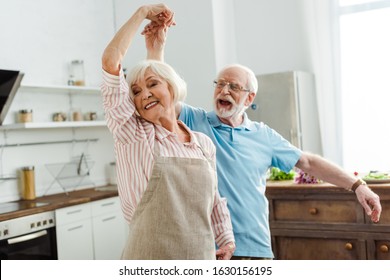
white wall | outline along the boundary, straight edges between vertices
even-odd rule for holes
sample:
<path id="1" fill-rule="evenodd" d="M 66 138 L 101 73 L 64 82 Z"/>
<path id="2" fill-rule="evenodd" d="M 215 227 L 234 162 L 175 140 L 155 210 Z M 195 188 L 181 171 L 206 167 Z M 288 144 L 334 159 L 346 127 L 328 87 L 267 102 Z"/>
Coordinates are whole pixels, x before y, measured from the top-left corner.
<path id="1" fill-rule="evenodd" d="M 262 74 L 287 71 L 292 70 L 312 71 L 307 50 L 307 41 L 303 23 L 302 10 L 302 0 L 234 0 L 234 7 L 235 13 L 237 52 L 238 62 L 251 68 L 257 74 Z"/>
<path id="2" fill-rule="evenodd" d="M 301 18 L 302 0 L 195 0 L 166 0 L 165 3 L 174 10 L 177 24 L 169 31 L 165 59 L 169 63 L 181 74 L 188 84 L 188 92 L 187 103 L 212 110 L 212 81 L 221 67 L 228 63 L 238 62 L 250 67 L 258 74 L 289 70 L 310 70 Z M 0 68 L 21 70 L 26 73 L 22 84 L 65 85 L 69 76 L 68 65 L 72 59 L 83 59 L 85 63 L 86 80 L 88 86 L 99 86 L 101 78 L 101 55 L 104 48 L 117 30 L 141 4 L 147 4 L 151 1 L 139 0 L 9 0 L 0 0 Z M 102 183 L 107 181 L 106 165 L 114 159 L 111 136 L 105 128 L 69 129 L 15 131 L 4 133 L 0 132 L 0 144 L 90 137 L 99 139 L 98 143 L 90 143 L 87 149 L 95 162 L 91 178 L 94 182 Z M 19 148 L 4 148 L 0 153 L 1 172 L 14 174 L 21 166 L 36 165 L 37 187 L 37 194 L 41 196 L 53 180 L 46 165 L 55 163 L 68 162 L 73 154 L 80 154 L 86 147 L 81 144 L 75 147 L 70 144 L 33 146 Z M 39 95 L 24 95 L 19 92 L 11 109 L 15 110 L 26 103 L 38 108 L 44 102 L 46 109 L 55 111 L 63 105 L 63 97 L 43 97 Z M 124 62 L 124 67 L 130 68 L 132 64 L 146 56 L 143 37 L 139 34 Z M 0 181 L 0 202 L 20 199 L 17 181 Z M 84 108 L 93 104 L 100 108 L 100 99 L 94 101 L 85 101 Z M 59 186 L 54 186 L 50 192 L 61 192 Z"/>
<path id="3" fill-rule="evenodd" d="M 237 51 L 235 19 L 236 15 L 236 11 L 234 5 L 234 0 L 213 0 L 213 15 L 214 31 L 215 53 L 217 69 L 218 71 L 228 64 L 237 63 Z M 237 14 L 238 17 L 242 17 L 241 16 Z"/>
<path id="4" fill-rule="evenodd" d="M 64 85 L 68 79 L 68 63 L 75 59 L 84 59 L 87 85 L 96 86 L 100 85 L 100 76 L 101 54 L 107 42 L 113 34 L 113 23 L 112 2 L 107 0 L 102 1 L 90 0 L 36 0 L 32 1 L 24 0 L 0 0 L 0 35 L 1 41 L 0 64 L 1 68 L 21 69 L 26 75 L 23 80 L 24 83 L 49 84 Z"/>

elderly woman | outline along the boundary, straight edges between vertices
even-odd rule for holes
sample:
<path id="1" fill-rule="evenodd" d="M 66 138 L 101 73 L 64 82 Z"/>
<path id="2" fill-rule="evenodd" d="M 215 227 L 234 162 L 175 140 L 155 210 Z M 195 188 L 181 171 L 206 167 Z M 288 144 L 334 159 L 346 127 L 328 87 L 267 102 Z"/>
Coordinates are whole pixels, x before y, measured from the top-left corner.
<path id="1" fill-rule="evenodd" d="M 170 65 L 154 60 L 146 60 L 136 65 L 125 79 L 121 65 L 122 60 L 128 49 L 138 28 L 144 19 L 148 19 L 166 28 L 174 24 L 173 13 L 163 4 L 144 6 L 138 9 L 117 33 L 106 48 L 102 57 L 103 77 L 102 92 L 107 124 L 114 137 L 116 157 L 118 169 L 118 188 L 124 215 L 129 224 L 130 233 L 122 255 L 122 259 L 216 259 L 230 259 L 235 248 L 230 215 L 226 205 L 226 200 L 220 197 L 217 188 L 215 164 L 215 148 L 210 139 L 202 133 L 190 131 L 187 126 L 176 118 L 175 105 L 186 96 L 186 84 Z M 215 241 L 219 247 L 216 252 Z"/>

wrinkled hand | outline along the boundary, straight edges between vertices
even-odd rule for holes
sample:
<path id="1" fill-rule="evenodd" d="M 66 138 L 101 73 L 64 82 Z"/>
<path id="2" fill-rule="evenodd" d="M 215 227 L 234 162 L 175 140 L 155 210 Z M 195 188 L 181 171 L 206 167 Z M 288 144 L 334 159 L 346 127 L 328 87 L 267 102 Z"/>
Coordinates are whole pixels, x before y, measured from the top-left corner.
<path id="1" fill-rule="evenodd" d="M 166 5 L 162 4 L 155 4 L 151 5 L 146 5 L 145 7 L 147 10 L 146 19 L 149 19 L 150 21 L 158 23 L 159 25 L 163 25 L 167 27 L 169 27 L 173 25 L 176 25 L 174 18 L 174 14 Z"/>
<path id="2" fill-rule="evenodd" d="M 145 26 L 144 30 L 142 33 L 145 37 L 146 49 L 147 47 L 148 52 L 157 51 L 162 51 L 165 45 L 167 35 L 167 31 L 168 27 L 164 26 L 152 21 L 153 22 L 151 22 Z"/>
<path id="3" fill-rule="evenodd" d="M 235 244 L 232 242 L 230 242 L 220 248 L 216 251 L 216 256 L 218 260 L 230 260 L 233 255 L 234 252 L 236 248 Z"/>
<path id="4" fill-rule="evenodd" d="M 379 196 L 375 193 L 366 185 L 360 185 L 356 190 L 355 192 L 358 200 L 362 206 L 364 208 L 367 215 L 371 216 L 371 220 L 376 223 L 377 222 L 379 222 L 380 217 L 382 210 L 382 209 Z"/>
<path id="5" fill-rule="evenodd" d="M 155 5 L 149 5 L 145 6 L 147 13 L 146 18 L 152 20 L 144 28 L 141 34 L 145 36 L 146 47 L 149 53 L 156 53 L 161 54 L 163 51 L 165 45 L 167 33 L 167 29 L 172 26 L 176 24 L 174 18 L 174 14 L 166 5 L 162 4 L 157 4 Z M 156 56 L 159 57 L 159 55 Z"/>

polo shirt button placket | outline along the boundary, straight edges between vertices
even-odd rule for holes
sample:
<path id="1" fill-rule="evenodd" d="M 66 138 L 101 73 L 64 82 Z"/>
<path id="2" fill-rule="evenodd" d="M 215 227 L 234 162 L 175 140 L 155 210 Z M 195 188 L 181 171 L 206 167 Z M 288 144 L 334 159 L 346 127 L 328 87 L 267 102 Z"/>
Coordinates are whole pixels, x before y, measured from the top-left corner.
<path id="1" fill-rule="evenodd" d="M 239 142 L 235 141 L 236 136 L 235 129 L 231 129 L 231 139 L 232 143 L 238 144 L 237 143 Z"/>

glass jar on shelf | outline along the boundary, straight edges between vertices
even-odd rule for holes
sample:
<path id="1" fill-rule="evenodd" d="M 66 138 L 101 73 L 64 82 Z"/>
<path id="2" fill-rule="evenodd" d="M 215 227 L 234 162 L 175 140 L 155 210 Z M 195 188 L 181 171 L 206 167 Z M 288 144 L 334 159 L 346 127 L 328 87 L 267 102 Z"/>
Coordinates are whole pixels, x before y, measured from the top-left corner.
<path id="1" fill-rule="evenodd" d="M 19 123 L 23 123 L 32 122 L 33 120 L 33 111 L 30 109 L 23 109 L 18 111 L 18 119 L 17 119 Z"/>
<path id="2" fill-rule="evenodd" d="M 85 86 L 85 80 L 84 65 L 84 61 L 82 60 L 74 60 L 72 61 L 71 62 L 71 71 L 70 75 L 73 85 L 78 86 Z"/>
<path id="3" fill-rule="evenodd" d="M 71 111 L 71 120 L 74 121 L 83 121 L 83 116 L 81 110 L 81 109 L 76 108 Z"/>

